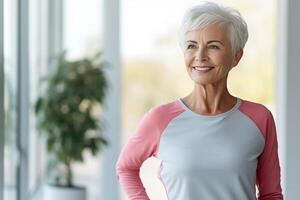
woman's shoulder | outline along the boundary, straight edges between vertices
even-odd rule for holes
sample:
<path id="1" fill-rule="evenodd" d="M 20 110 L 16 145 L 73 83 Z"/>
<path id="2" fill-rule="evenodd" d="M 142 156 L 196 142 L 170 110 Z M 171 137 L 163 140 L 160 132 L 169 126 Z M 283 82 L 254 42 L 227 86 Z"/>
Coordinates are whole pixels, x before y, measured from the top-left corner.
<path id="1" fill-rule="evenodd" d="M 182 106 L 181 108 L 176 98 L 176 100 L 173 100 L 166 102 L 154 105 L 147 111 L 145 115 L 150 116 L 148 117 L 154 118 L 158 120 L 173 118 L 175 116 L 176 116 L 182 112 L 183 112 Z"/>
<path id="2" fill-rule="evenodd" d="M 261 118 L 259 119 L 266 118 L 272 117 L 272 113 L 264 104 L 257 102 L 256 102 L 249 100 L 241 99 L 241 103 L 239 107 L 239 110 L 245 114 L 252 116 L 256 118 Z"/>

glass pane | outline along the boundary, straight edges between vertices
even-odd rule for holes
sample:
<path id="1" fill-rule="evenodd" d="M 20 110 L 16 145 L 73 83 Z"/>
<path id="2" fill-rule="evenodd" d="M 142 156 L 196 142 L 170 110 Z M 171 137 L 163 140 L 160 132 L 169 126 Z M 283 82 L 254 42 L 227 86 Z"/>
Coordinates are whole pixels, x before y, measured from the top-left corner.
<path id="1" fill-rule="evenodd" d="M 86 56 L 90 56 L 95 55 L 95 53 L 101 50 L 101 42 L 102 34 L 101 30 L 102 18 L 102 0 L 65 0 L 64 15 L 65 19 L 64 24 L 64 47 L 67 52 L 67 58 L 71 60 L 80 59 Z M 88 152 L 85 153 L 84 163 L 75 163 L 74 166 L 75 184 L 86 187 L 88 192 L 88 200 L 99 199 L 100 177 L 100 161 L 99 156 L 94 157 Z"/>
<path id="2" fill-rule="evenodd" d="M 101 42 L 102 34 L 101 30 L 102 22 L 102 0 L 66 0 L 64 8 L 64 19 L 65 17 L 64 26 L 64 47 L 67 51 L 67 54 L 70 59 L 77 59 L 95 53 L 101 49 Z"/>
<path id="3" fill-rule="evenodd" d="M 29 193 L 31 197 L 37 197 L 37 198 L 41 196 L 42 182 L 44 177 L 45 165 L 45 149 L 43 145 L 43 140 L 38 133 L 36 129 L 36 120 L 34 112 L 34 104 L 36 100 L 38 94 L 40 90 L 40 77 L 46 73 L 48 60 L 47 57 L 47 46 L 48 38 L 47 40 L 48 13 L 46 12 L 48 1 L 46 0 L 29 0 L 29 68 L 29 88 L 30 92 L 29 99 L 30 104 L 29 115 L 28 149 L 28 171 L 29 175 L 28 178 L 28 183 Z"/>
<path id="4" fill-rule="evenodd" d="M 16 133 L 16 106 L 17 76 L 16 53 L 16 7 L 16 0 L 4 0 L 4 62 L 5 84 L 4 82 L 5 92 L 5 97 L 4 101 L 5 107 L 5 138 L 4 161 L 5 164 L 4 169 L 4 185 L 5 183 L 4 192 L 4 200 L 16 200 L 16 186 L 17 164 L 17 156 Z"/>

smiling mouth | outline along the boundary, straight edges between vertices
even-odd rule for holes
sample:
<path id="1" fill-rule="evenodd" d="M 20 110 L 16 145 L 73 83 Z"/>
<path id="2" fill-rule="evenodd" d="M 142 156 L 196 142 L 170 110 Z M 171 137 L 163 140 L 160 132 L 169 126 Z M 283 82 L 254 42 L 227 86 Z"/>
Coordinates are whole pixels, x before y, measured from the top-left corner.
<path id="1" fill-rule="evenodd" d="M 210 71 L 215 67 L 207 66 L 203 66 L 201 67 L 196 66 L 192 67 L 192 70 L 198 72 L 206 72 Z"/>

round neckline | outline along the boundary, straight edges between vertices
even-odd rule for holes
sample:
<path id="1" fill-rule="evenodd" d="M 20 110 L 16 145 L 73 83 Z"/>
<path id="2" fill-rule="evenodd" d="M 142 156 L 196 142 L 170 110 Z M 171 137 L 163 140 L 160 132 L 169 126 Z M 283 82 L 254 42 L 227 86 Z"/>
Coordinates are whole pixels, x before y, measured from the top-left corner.
<path id="1" fill-rule="evenodd" d="M 225 112 L 214 115 L 205 115 L 197 113 L 188 108 L 185 104 L 181 98 L 177 98 L 177 100 L 183 108 L 183 109 L 189 113 L 190 113 L 198 117 L 205 118 L 216 118 L 229 115 L 231 113 L 238 109 L 241 103 L 241 99 L 238 97 L 236 97 L 237 100 L 234 106 L 229 110 Z"/>

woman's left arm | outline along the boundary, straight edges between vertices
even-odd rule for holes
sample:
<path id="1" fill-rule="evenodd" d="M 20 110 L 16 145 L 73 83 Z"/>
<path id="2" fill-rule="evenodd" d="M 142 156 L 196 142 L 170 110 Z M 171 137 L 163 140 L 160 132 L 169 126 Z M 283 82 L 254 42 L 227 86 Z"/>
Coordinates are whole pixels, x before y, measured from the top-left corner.
<path id="1" fill-rule="evenodd" d="M 280 167 L 278 155 L 278 144 L 277 140 L 275 123 L 271 112 L 268 110 L 266 120 L 264 124 L 264 129 L 265 145 L 262 154 L 258 157 L 257 176 L 256 183 L 259 191 L 258 200 L 283 200 L 282 190 L 280 182 L 281 180 L 280 175 L 281 175 L 280 171 Z"/>

